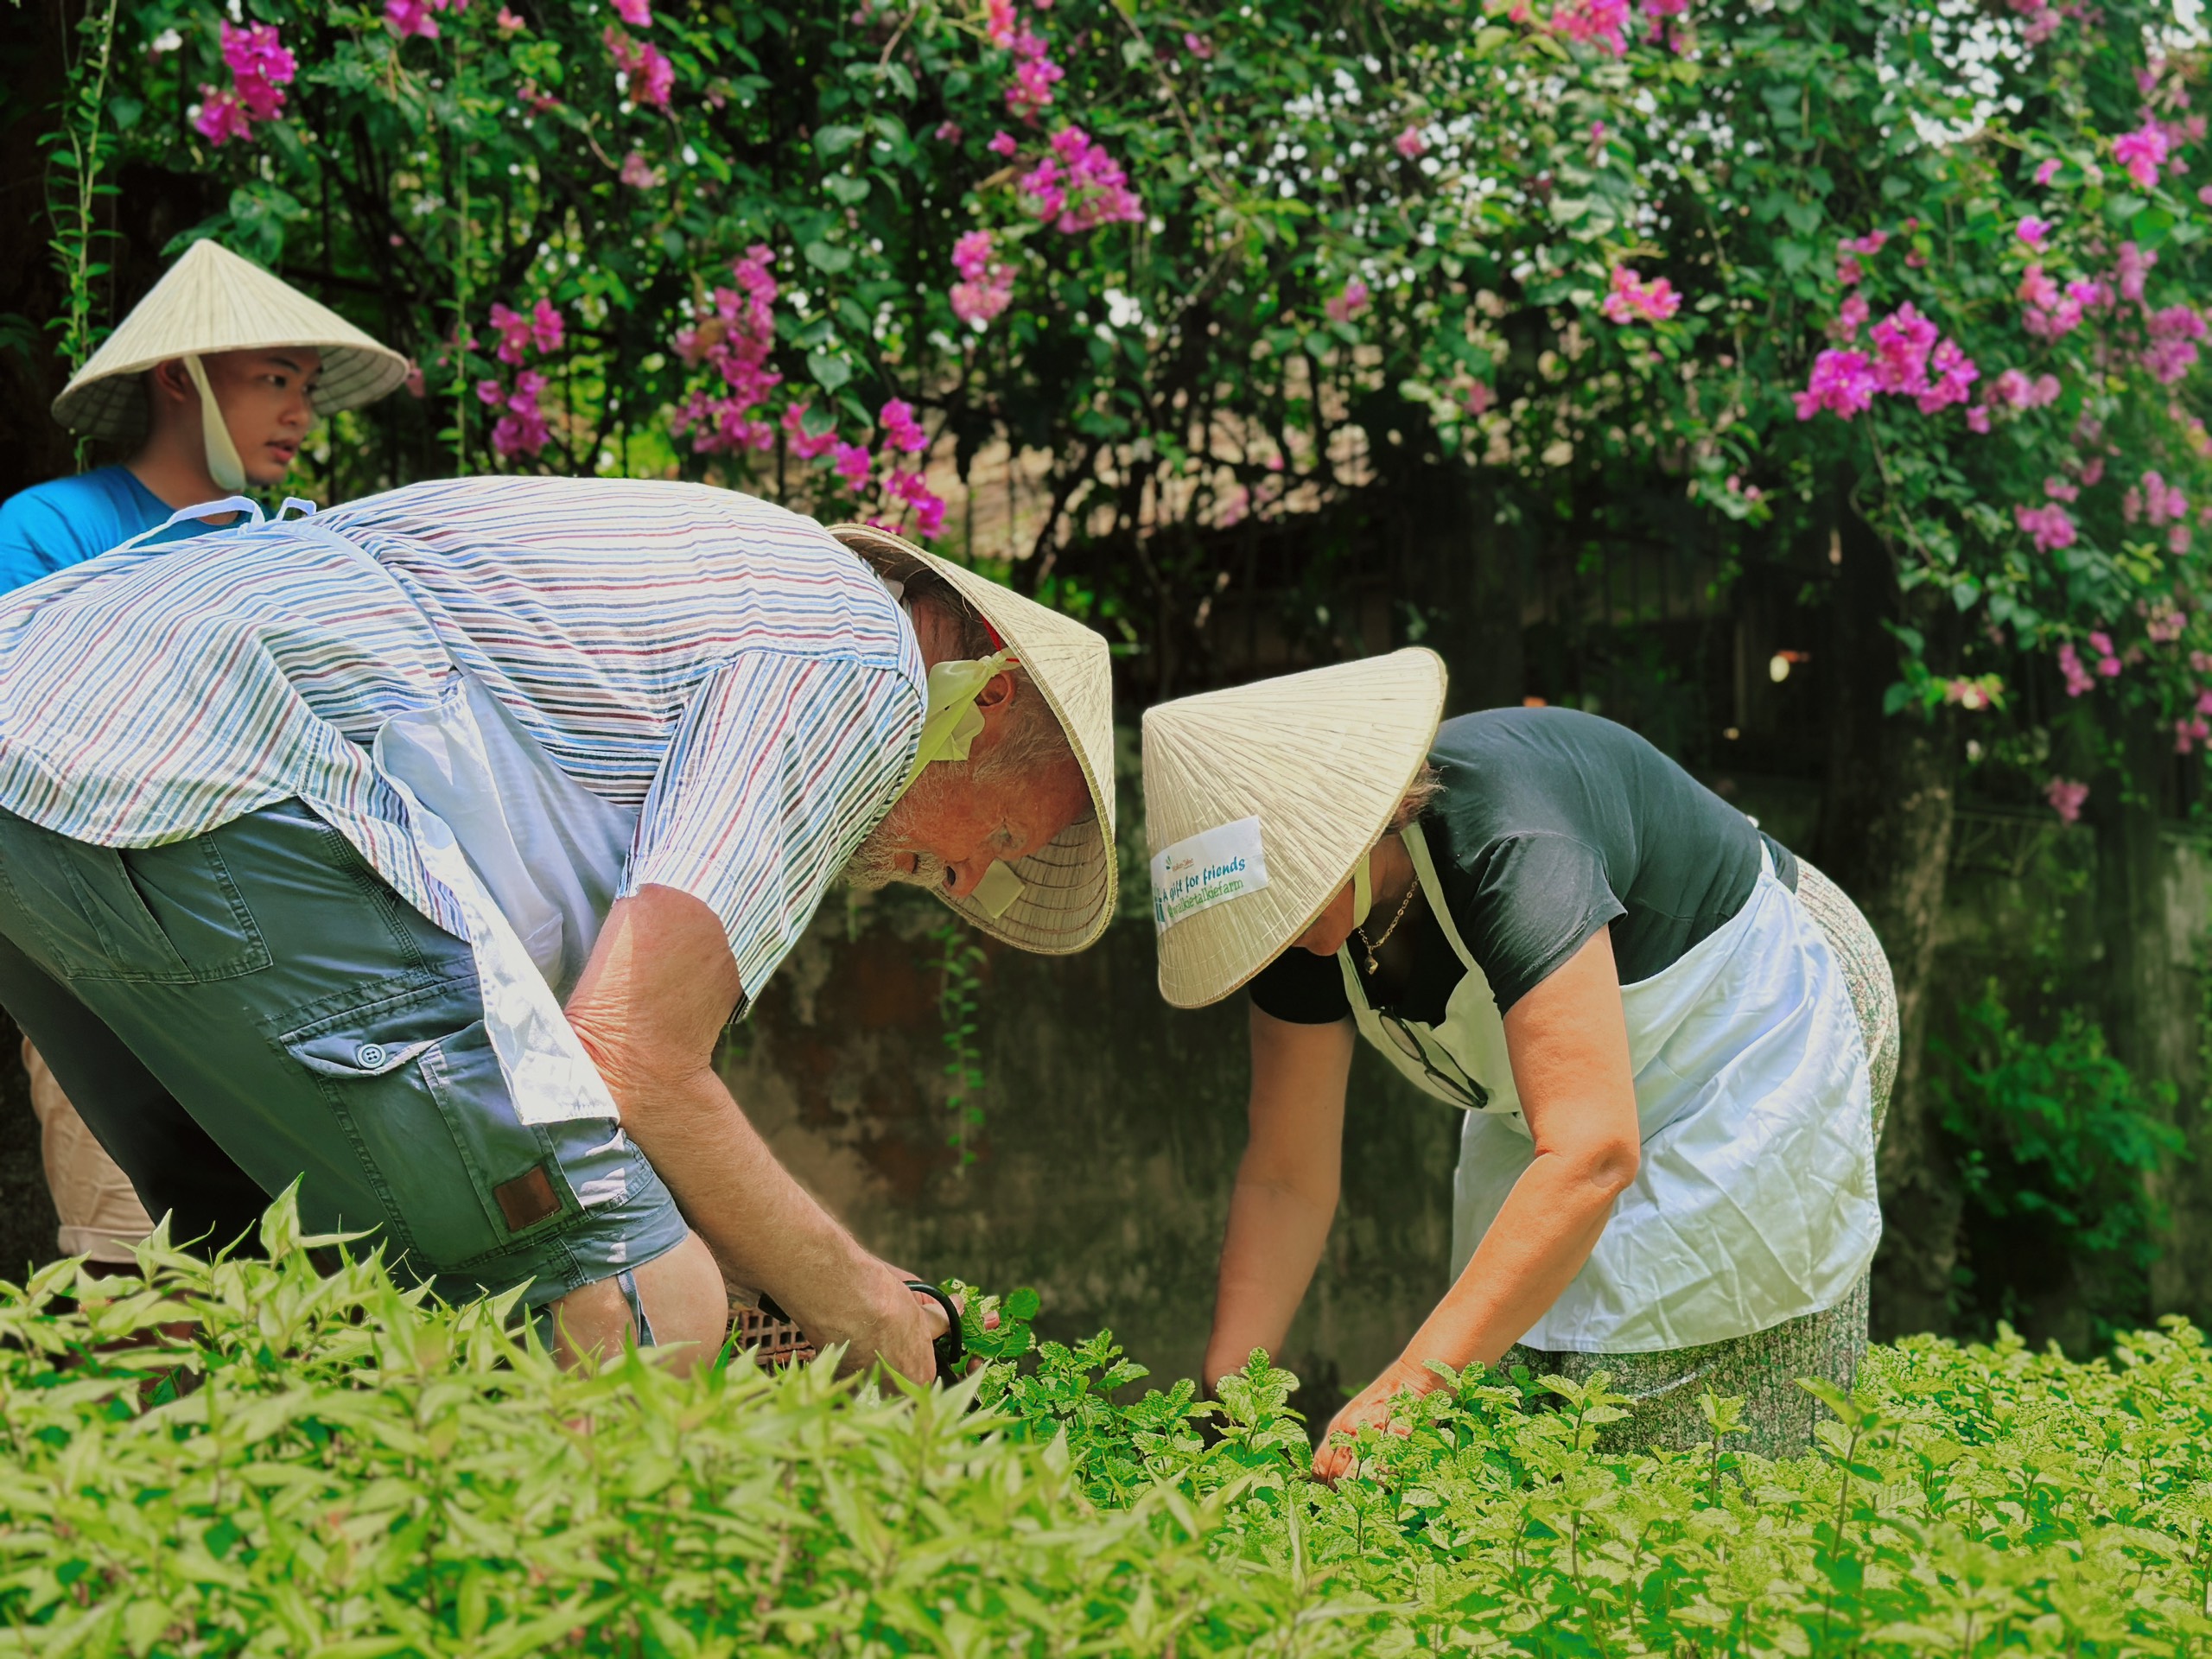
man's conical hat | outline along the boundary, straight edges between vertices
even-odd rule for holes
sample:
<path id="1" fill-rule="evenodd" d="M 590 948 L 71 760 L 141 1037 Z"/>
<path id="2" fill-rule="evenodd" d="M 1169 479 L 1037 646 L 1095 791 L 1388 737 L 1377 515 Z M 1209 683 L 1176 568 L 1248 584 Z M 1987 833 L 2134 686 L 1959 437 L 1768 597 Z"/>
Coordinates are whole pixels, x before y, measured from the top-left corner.
<path id="1" fill-rule="evenodd" d="M 323 359 L 314 397 L 317 412 L 332 412 L 373 402 L 397 387 L 408 372 L 408 359 L 264 270 L 209 239 L 194 243 L 121 323 L 53 403 L 52 415 L 64 427 L 92 437 L 131 440 L 144 432 L 148 410 L 137 377 L 159 363 L 188 355 L 300 346 L 315 347 Z"/>
<path id="2" fill-rule="evenodd" d="M 1241 988 L 1306 931 L 1382 836 L 1425 764 L 1441 717 L 1446 686 L 1445 666 L 1433 652 L 1414 648 L 1173 701 L 1147 710 L 1142 721 L 1143 782 L 1162 995 L 1177 1007 L 1204 1007 Z"/>
<path id="3" fill-rule="evenodd" d="M 1022 893 L 995 917 L 975 895 L 958 899 L 939 893 L 944 902 L 987 934 L 1028 951 L 1069 955 L 1095 942 L 1113 918 L 1117 885 L 1110 656 L 1105 639 L 1089 627 L 880 529 L 849 524 L 833 527 L 831 533 L 885 577 L 899 581 L 920 567 L 937 574 L 981 614 L 1014 652 L 1056 717 L 1082 772 L 1095 811 L 1090 820 L 1070 826 L 1046 848 L 1009 867 L 1024 885 Z"/>

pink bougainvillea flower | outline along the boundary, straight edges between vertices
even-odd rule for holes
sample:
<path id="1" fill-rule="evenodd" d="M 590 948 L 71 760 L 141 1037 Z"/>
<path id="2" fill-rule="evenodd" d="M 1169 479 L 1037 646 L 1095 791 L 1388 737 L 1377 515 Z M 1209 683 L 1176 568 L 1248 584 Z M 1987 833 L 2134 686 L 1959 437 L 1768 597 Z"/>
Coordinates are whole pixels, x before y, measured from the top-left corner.
<path id="1" fill-rule="evenodd" d="M 2030 535 L 2037 550 L 2048 552 L 2072 545 L 2077 538 L 2077 528 L 2064 507 L 2054 502 L 2034 507 L 2015 505 L 2014 515 L 2018 527 Z"/>
<path id="2" fill-rule="evenodd" d="M 1967 403 L 1969 385 L 1980 378 L 1978 367 L 1955 341 L 1946 338 L 1937 345 L 1929 362 L 1934 372 L 1933 383 L 1916 397 L 1918 409 L 1923 413 L 1933 414 L 1949 404 Z"/>
<path id="3" fill-rule="evenodd" d="M 427 0 L 385 0 L 384 15 L 386 24 L 403 41 L 411 36 L 434 39 L 439 36 L 439 27 L 432 13 L 435 9 Z"/>
<path id="4" fill-rule="evenodd" d="M 1847 420 L 1870 407 L 1876 387 L 1876 372 L 1860 351 L 1823 350 L 1816 359 L 1805 391 L 1794 394 L 1798 420 L 1808 421 L 1824 410 Z"/>
<path id="5" fill-rule="evenodd" d="M 1048 56 L 1046 43 L 1034 32 L 1024 29 L 1015 33 L 1008 43 L 1015 60 L 1013 84 L 1004 92 L 1007 110 L 1020 120 L 1034 125 L 1042 111 L 1055 102 L 1054 86 L 1064 79 L 1064 70 Z"/>
<path id="6" fill-rule="evenodd" d="M 1429 149 L 1427 142 L 1416 125 L 1408 125 L 1401 131 L 1393 141 L 1394 147 L 1399 156 L 1408 160 L 1416 159 Z"/>
<path id="7" fill-rule="evenodd" d="M 1978 434 L 1986 434 L 1990 431 L 1992 423 L 1989 410 L 1985 407 L 1974 407 L 1968 410 L 1966 418 L 1969 429 Z"/>
<path id="8" fill-rule="evenodd" d="M 2161 384 L 2171 385 L 2182 378 L 2200 359 L 2196 341 L 2203 338 L 2208 329 L 2204 317 L 2191 306 L 2178 304 L 2146 315 L 2145 322 L 2151 342 L 2143 356 L 2144 365 Z"/>
<path id="9" fill-rule="evenodd" d="M 2154 470 L 2143 473 L 2139 484 L 2139 514 L 2154 526 L 2186 518 L 2188 510 L 2186 497 L 2177 487 L 2168 485 L 2160 473 Z M 2137 499 L 2137 491 L 2132 488 L 2128 494 L 2132 501 Z M 2132 523 L 2137 513 L 2129 512 L 2125 513 Z"/>
<path id="10" fill-rule="evenodd" d="M 906 454 L 920 453 L 928 448 L 928 439 L 916 419 L 913 407 L 903 399 L 892 398 L 885 403 L 879 412 L 879 424 L 887 448 Z"/>
<path id="11" fill-rule="evenodd" d="M 2114 284 L 2120 297 L 2132 302 L 2143 301 L 2147 274 L 2158 262 L 2158 254 L 2142 251 L 2133 240 L 2122 243 L 2118 253 Z"/>
<path id="12" fill-rule="evenodd" d="M 2101 281 L 2076 279 L 2066 284 L 2066 296 L 2085 309 L 2110 308 L 2113 296 L 2111 288 Z"/>
<path id="13" fill-rule="evenodd" d="M 1878 390 L 1892 394 L 1917 395 L 1929 390 L 1927 370 L 1929 359 L 1940 334 L 1936 326 L 1908 302 L 1872 327 L 1872 337 L 1876 351 L 1872 366 Z"/>
<path id="14" fill-rule="evenodd" d="M 2063 477 L 2053 475 L 2046 477 L 2044 486 L 2046 496 L 2052 499 L 2070 502 L 2076 500 L 2079 495 L 2079 487 Z"/>
<path id="15" fill-rule="evenodd" d="M 982 324 L 1000 315 L 1010 302 L 1014 273 L 995 257 L 994 235 L 986 230 L 967 232 L 956 242 L 952 257 L 955 269 L 963 279 L 949 290 L 953 312 L 963 321 Z"/>
<path id="16" fill-rule="evenodd" d="M 613 10 L 621 20 L 631 27 L 642 29 L 652 27 L 653 20 L 648 0 L 611 0 Z"/>
<path id="17" fill-rule="evenodd" d="M 1641 321 L 1660 321 L 1673 317 L 1679 308 L 1681 297 L 1664 276 L 1646 283 L 1635 269 L 1623 266 L 1611 270 L 1610 290 L 1600 307 L 1601 314 L 1614 323 L 1625 324 Z"/>
<path id="18" fill-rule="evenodd" d="M 788 404 L 779 423 L 785 435 L 786 448 L 793 457 L 802 460 L 814 460 L 829 452 L 839 442 L 834 427 L 817 433 L 808 433 L 804 422 L 810 405 L 805 400 Z"/>
<path id="19" fill-rule="evenodd" d="M 203 84 L 200 87 L 200 105 L 191 123 L 194 129 L 218 147 L 232 140 L 248 138 L 251 130 L 251 121 L 242 102 L 232 93 Z"/>
<path id="20" fill-rule="evenodd" d="M 1568 39 L 1591 44 L 1617 57 L 1625 54 L 1625 34 L 1630 17 L 1630 0 L 1559 0 L 1551 21 L 1551 30 Z"/>
<path id="21" fill-rule="evenodd" d="M 548 353 L 559 349 L 565 339 L 565 325 L 562 313 L 542 296 L 534 304 L 530 322 L 530 331 L 532 340 L 540 353 Z"/>
<path id="22" fill-rule="evenodd" d="M 865 486 L 871 474 L 872 466 L 870 454 L 865 447 L 838 442 L 832 447 L 832 469 L 851 488 L 858 490 Z"/>
<path id="23" fill-rule="evenodd" d="M 652 166 L 640 150 L 633 149 L 627 153 L 618 175 L 624 185 L 640 189 L 657 188 L 663 181 L 661 173 Z"/>
<path id="24" fill-rule="evenodd" d="M 2058 158 L 2047 158 L 2037 166 L 2034 175 L 2034 181 L 2039 187 L 2048 186 L 2060 170 L 2062 164 Z"/>
<path id="25" fill-rule="evenodd" d="M 995 132 L 986 146 L 988 149 L 1004 157 L 1011 158 L 1017 151 L 1017 143 L 1009 134 L 1001 130 Z"/>
<path id="26" fill-rule="evenodd" d="M 220 54 L 233 76 L 236 96 L 255 122 L 276 118 L 286 99 L 281 88 L 296 79 L 296 65 L 294 54 L 282 45 L 279 29 L 272 25 L 257 23 L 241 28 L 224 22 L 219 28 Z"/>
<path id="27" fill-rule="evenodd" d="M 930 489 L 923 474 L 893 467 L 887 471 L 884 482 L 886 494 L 912 509 L 913 528 L 924 537 L 932 537 L 941 531 L 945 508 L 944 501 Z"/>
<path id="28" fill-rule="evenodd" d="M 503 5 L 495 17 L 495 25 L 499 34 L 505 36 L 511 36 L 525 31 L 527 28 L 526 21 Z"/>
<path id="29" fill-rule="evenodd" d="M 2071 642 L 2064 642 L 2057 649 L 2056 660 L 2068 696 L 2075 699 L 2094 690 L 2094 680 L 2082 664 L 2076 649 Z"/>
<path id="30" fill-rule="evenodd" d="M 501 337 L 493 354 L 500 361 L 513 365 L 521 364 L 530 337 L 530 321 L 526 316 L 518 314 L 503 303 L 494 302 L 490 310 L 490 322 Z"/>
<path id="31" fill-rule="evenodd" d="M 2139 130 L 2117 137 L 2113 142 L 2113 156 L 2139 187 L 2149 188 L 2157 185 L 2162 163 L 2166 160 L 2171 147 L 2167 134 L 2157 122 L 2147 121 Z"/>
<path id="32" fill-rule="evenodd" d="M 1191 32 L 1185 32 L 1182 37 L 1185 48 L 1192 56 L 1202 61 L 1211 60 L 1213 50 L 1209 41 L 1205 36 Z"/>
<path id="33" fill-rule="evenodd" d="M 963 129 L 957 122 L 947 120 L 943 122 L 935 129 L 933 136 L 939 142 L 957 143 L 963 137 Z"/>
<path id="34" fill-rule="evenodd" d="M 630 100 L 642 107 L 667 108 L 673 91 L 674 68 L 672 61 L 652 42 L 639 41 L 610 25 L 603 32 L 602 40 L 618 70 L 624 75 Z"/>
<path id="35" fill-rule="evenodd" d="M 1833 336 L 1843 340 L 1853 340 L 1867 321 L 1871 313 L 1871 307 L 1862 294 L 1853 292 L 1847 296 L 1839 309 L 1837 319 L 1830 332 Z"/>
<path id="36" fill-rule="evenodd" d="M 504 402 L 507 393 L 502 383 L 495 378 L 483 378 L 476 384 L 475 391 L 480 402 L 487 406 L 497 407 Z"/>
<path id="37" fill-rule="evenodd" d="M 694 448 L 704 454 L 773 448 L 775 429 L 753 413 L 782 379 L 766 363 L 774 346 L 773 305 L 779 290 L 772 272 L 773 255 L 766 245 L 755 245 L 731 264 L 735 287 L 718 286 L 711 296 L 709 314 L 676 334 L 671 344 L 687 365 L 709 366 L 720 376 L 724 391 L 696 390 L 671 413 L 671 431 L 690 434 Z"/>
<path id="38" fill-rule="evenodd" d="M 2022 217 L 2016 225 L 2015 234 L 2018 240 L 2031 246 L 2040 246 L 2054 227 L 2050 221 L 2031 215 Z"/>
<path id="39" fill-rule="evenodd" d="M 1080 128 L 1068 127 L 1051 140 L 1051 153 L 1017 181 L 1017 190 L 1029 200 L 1032 212 L 1065 234 L 1080 233 L 1108 223 L 1140 221 L 1143 217 L 1141 201 L 1128 188 L 1124 171 L 1101 144 L 1096 143 Z"/>
<path id="40" fill-rule="evenodd" d="M 1889 232 L 1877 228 L 1859 238 L 1846 239 L 1839 244 L 1839 254 L 1871 256 L 1879 253 L 1890 238 Z"/>
<path id="41" fill-rule="evenodd" d="M 2044 792 L 2046 799 L 2063 823 L 2070 825 L 2078 821 L 2091 789 L 2088 784 L 2053 775 L 2046 783 Z"/>
<path id="42" fill-rule="evenodd" d="M 1012 46 L 1017 31 L 1017 20 L 1013 0 L 986 0 L 985 34 L 994 46 L 1004 50 Z"/>
<path id="43" fill-rule="evenodd" d="M 1469 383 L 1460 393 L 1461 406 L 1471 415 L 1479 416 L 1495 405 L 1497 400 L 1494 389 L 1486 383 L 1478 380 Z"/>
<path id="44" fill-rule="evenodd" d="M 535 457 L 550 440 L 550 434 L 539 405 L 546 382 L 537 372 L 524 370 L 517 376 L 514 390 L 505 397 L 505 411 L 495 424 L 490 437 L 493 448 L 503 460 L 519 454 Z M 478 388 L 480 397 L 484 397 L 486 385 L 497 391 L 496 382 L 484 382 Z M 497 403 L 497 397 L 488 397 L 486 403 Z"/>
<path id="45" fill-rule="evenodd" d="M 1863 281 L 1864 274 L 1863 268 L 1856 257 L 1844 256 L 1838 259 L 1836 267 L 1837 279 L 1841 285 L 1847 287 L 1856 285 Z"/>
<path id="46" fill-rule="evenodd" d="M 2061 292 L 2057 283 L 2048 276 L 2040 264 L 2032 264 L 2026 269 L 2016 295 L 2026 305 L 2047 308 L 2057 303 Z"/>
<path id="47" fill-rule="evenodd" d="M 1361 315 L 1370 307 L 1370 290 L 1363 280 L 1354 277 L 1347 281 L 1340 293 L 1324 302 L 1324 311 L 1332 321 L 1348 323 Z"/>

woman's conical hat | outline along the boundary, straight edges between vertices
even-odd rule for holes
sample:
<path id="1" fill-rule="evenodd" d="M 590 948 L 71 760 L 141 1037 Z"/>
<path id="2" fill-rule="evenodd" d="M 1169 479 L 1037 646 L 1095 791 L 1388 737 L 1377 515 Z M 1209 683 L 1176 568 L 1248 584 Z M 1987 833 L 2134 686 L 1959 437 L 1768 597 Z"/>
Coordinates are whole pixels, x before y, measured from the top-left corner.
<path id="1" fill-rule="evenodd" d="M 185 356 L 296 346 L 315 346 L 322 356 L 322 369 L 314 394 L 316 410 L 328 413 L 373 402 L 398 386 L 408 372 L 408 359 L 264 270 L 210 240 L 195 242 L 123 321 L 52 404 L 53 416 L 65 428 L 98 438 L 132 440 L 144 432 L 148 410 L 137 376 L 161 362 Z"/>
<path id="2" fill-rule="evenodd" d="M 1111 677 L 1109 647 L 1101 634 L 1059 613 L 876 527 L 848 524 L 830 531 L 884 577 L 899 581 L 920 568 L 936 573 L 980 613 L 1012 650 L 1058 720 L 1079 766 L 1095 810 L 1090 820 L 1070 826 L 1048 846 L 1009 867 L 1025 887 L 1005 911 L 995 915 L 975 897 L 940 899 L 987 934 L 1028 951 L 1064 955 L 1081 950 L 1095 941 L 1112 919 L 1117 887 Z"/>
<path id="3" fill-rule="evenodd" d="M 1144 803 L 1158 935 L 1160 990 L 1171 1005 L 1192 1008 L 1217 1001 L 1243 985 L 1301 935 L 1351 878 L 1355 864 L 1378 842 L 1424 765 L 1441 718 L 1446 675 L 1440 658 L 1424 648 L 1410 649 L 1166 702 L 1147 711 L 1142 726 Z"/>

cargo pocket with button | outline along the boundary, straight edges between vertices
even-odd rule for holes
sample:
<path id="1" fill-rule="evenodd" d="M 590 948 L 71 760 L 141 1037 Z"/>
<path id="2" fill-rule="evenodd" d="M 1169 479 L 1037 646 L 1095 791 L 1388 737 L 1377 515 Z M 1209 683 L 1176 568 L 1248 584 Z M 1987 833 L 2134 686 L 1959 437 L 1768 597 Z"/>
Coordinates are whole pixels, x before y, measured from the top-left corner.
<path id="1" fill-rule="evenodd" d="M 476 1006 L 473 986 L 446 985 L 325 1019 L 281 1039 L 292 1058 L 316 1074 L 321 1093 L 342 1121 L 383 1198 L 396 1239 L 418 1256 L 417 1271 L 457 1274 L 578 1208 L 546 1131 L 518 1121 Z"/>

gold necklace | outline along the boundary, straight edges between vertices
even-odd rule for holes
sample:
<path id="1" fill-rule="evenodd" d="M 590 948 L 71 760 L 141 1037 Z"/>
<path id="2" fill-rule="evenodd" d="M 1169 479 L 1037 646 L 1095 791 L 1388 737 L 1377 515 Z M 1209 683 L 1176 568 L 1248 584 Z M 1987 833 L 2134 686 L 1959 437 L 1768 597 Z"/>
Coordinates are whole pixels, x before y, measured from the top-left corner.
<path id="1" fill-rule="evenodd" d="M 1370 941 L 1363 927 L 1355 928 L 1365 950 L 1365 973 L 1370 976 L 1375 975 L 1378 968 L 1376 951 L 1389 941 L 1407 912 L 1412 899 L 1418 890 L 1418 875 L 1409 880 L 1408 887 L 1396 912 L 1379 938 Z"/>

